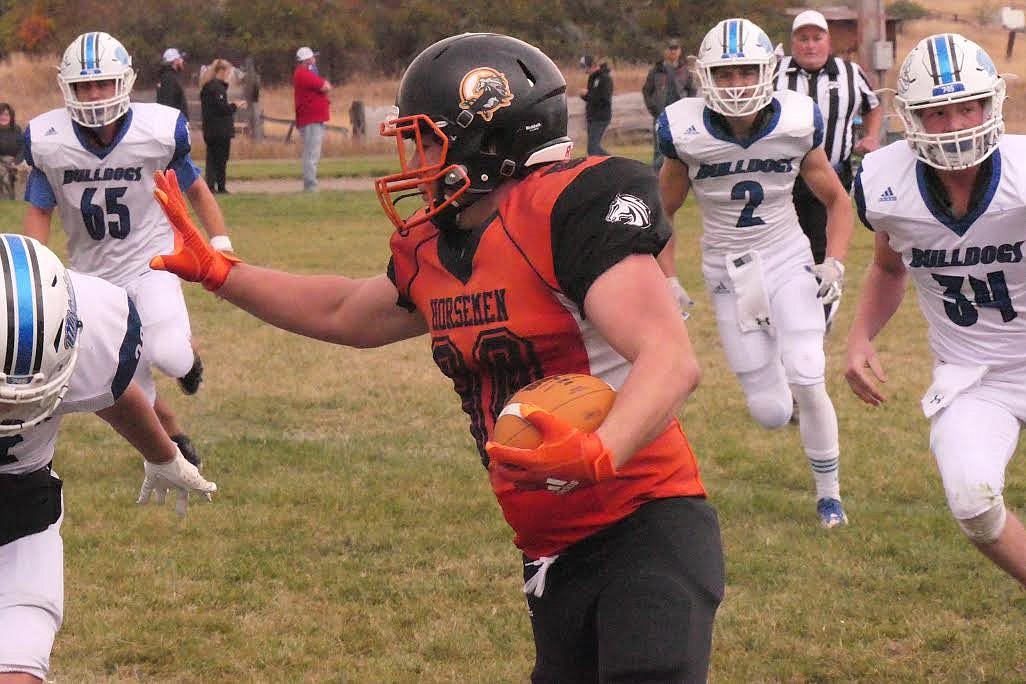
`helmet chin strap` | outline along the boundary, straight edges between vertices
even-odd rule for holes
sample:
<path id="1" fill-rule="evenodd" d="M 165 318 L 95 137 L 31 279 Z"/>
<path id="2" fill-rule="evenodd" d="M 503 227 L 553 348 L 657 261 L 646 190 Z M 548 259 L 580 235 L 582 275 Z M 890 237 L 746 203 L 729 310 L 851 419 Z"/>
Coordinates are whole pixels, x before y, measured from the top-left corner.
<path id="1" fill-rule="evenodd" d="M 458 228 L 460 213 L 473 205 L 492 191 L 476 191 L 471 187 L 457 200 L 445 207 L 431 219 L 432 223 L 441 230 L 452 230 Z M 462 174 L 458 171 L 454 170 L 445 175 L 439 182 L 442 192 L 438 193 L 444 197 L 444 189 L 449 186 L 454 186 L 468 178 L 466 167 L 461 165 Z"/>

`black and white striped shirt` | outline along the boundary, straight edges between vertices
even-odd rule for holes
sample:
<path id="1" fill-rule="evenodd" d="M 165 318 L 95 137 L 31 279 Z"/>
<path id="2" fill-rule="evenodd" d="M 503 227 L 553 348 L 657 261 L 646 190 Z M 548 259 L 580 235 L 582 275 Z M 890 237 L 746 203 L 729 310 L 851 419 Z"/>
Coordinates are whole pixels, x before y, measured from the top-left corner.
<path id="1" fill-rule="evenodd" d="M 849 159 L 853 148 L 852 130 L 857 106 L 859 113 L 864 113 L 879 106 L 879 101 L 860 67 L 856 64 L 837 57 L 830 57 L 822 68 L 811 74 L 797 65 L 791 56 L 780 58 L 775 86 L 777 90 L 791 90 L 812 97 L 817 103 L 823 115 L 825 127 L 824 148 L 832 165 L 836 166 Z M 811 89 L 810 83 L 816 83 Z"/>

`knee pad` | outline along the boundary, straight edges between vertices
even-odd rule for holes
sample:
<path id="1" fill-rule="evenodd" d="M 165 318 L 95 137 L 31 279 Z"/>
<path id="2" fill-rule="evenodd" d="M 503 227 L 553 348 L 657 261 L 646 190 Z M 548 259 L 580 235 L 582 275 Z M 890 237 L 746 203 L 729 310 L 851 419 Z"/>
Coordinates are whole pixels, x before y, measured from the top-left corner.
<path id="1" fill-rule="evenodd" d="M 182 334 L 175 334 L 169 330 L 160 330 L 158 326 L 154 326 L 154 330 L 144 329 L 144 338 L 143 353 L 151 365 L 157 368 L 163 373 L 173 378 L 178 378 L 187 374 L 192 367 L 195 356 L 188 337 Z"/>
<path id="2" fill-rule="evenodd" d="M 788 334 L 785 339 L 780 339 L 781 357 L 787 379 L 791 384 L 804 385 L 811 385 L 824 382 L 825 378 L 825 354 L 823 348 L 823 334 L 819 331 L 802 331 L 795 333 Z"/>
<path id="3" fill-rule="evenodd" d="M 994 505 L 982 513 L 974 517 L 966 519 L 956 518 L 958 525 L 970 540 L 977 544 L 989 544 L 995 542 L 999 537 L 1006 523 L 1007 515 L 1002 496 L 998 495 L 994 500 Z"/>
<path id="4" fill-rule="evenodd" d="M 738 374 L 746 397 L 747 406 L 752 417 L 763 427 L 769 429 L 776 429 L 788 424 L 793 410 L 793 398 L 782 368 L 777 362 L 751 372 Z"/>
<path id="5" fill-rule="evenodd" d="M 793 410 L 793 402 L 789 391 L 786 396 L 782 396 L 777 392 L 758 392 L 747 397 L 747 406 L 753 418 L 763 427 L 767 429 L 777 429 L 789 423 Z"/>

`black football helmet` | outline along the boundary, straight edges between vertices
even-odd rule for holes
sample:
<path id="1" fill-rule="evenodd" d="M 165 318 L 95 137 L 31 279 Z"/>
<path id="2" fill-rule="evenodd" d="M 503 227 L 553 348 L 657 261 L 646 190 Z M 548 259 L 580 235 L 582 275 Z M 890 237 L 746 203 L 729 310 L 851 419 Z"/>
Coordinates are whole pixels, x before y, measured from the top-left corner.
<path id="1" fill-rule="evenodd" d="M 387 215 L 401 232 L 430 219 L 441 227 L 453 225 L 458 213 L 505 180 L 526 176 L 531 166 L 568 159 L 573 145 L 567 134 L 566 81 L 556 65 L 540 49 L 512 37 L 497 34 L 469 33 L 443 39 L 424 50 L 408 67 L 399 86 L 393 118 L 381 124 L 381 135 L 396 138 L 401 171 L 376 180 L 376 191 Z M 404 217 L 398 213 L 395 202 L 419 195 L 425 203 Z"/>

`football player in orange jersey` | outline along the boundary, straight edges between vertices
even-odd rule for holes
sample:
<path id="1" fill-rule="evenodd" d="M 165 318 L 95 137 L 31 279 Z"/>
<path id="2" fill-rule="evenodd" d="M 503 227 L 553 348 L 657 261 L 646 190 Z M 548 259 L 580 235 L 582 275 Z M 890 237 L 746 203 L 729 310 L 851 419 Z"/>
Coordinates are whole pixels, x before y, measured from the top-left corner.
<path id="1" fill-rule="evenodd" d="M 382 126 L 382 134 L 396 139 L 402 169 L 375 184 L 386 213 L 395 225 L 387 273 L 368 278 L 295 275 L 249 265 L 211 249 L 192 224 L 172 172 L 157 174 L 157 196 L 182 238 L 174 254 L 155 256 L 151 265 L 196 282 L 272 325 L 315 338 L 356 347 L 372 347 L 427 334 L 437 367 L 453 381 L 496 496 L 525 559 L 524 578 L 536 644 L 535 682 L 706 680 L 713 622 L 723 591 L 723 563 L 717 517 L 707 502 L 694 455 L 674 414 L 699 381 L 697 362 L 680 311 L 656 260 L 670 234 L 652 171 L 644 164 L 616 157 L 570 158 L 565 80 L 553 62 L 534 46 L 500 34 L 462 34 L 429 46 L 409 66 L 400 84 L 395 115 Z M 584 373 L 601 377 L 619 391 L 605 422 L 593 433 L 582 433 L 540 410 L 529 416 L 545 437 L 538 449 L 517 450 L 488 442 L 498 413 L 516 389 L 555 373 Z M 415 211 L 401 213 L 395 204 L 407 197 L 419 197 Z"/>

